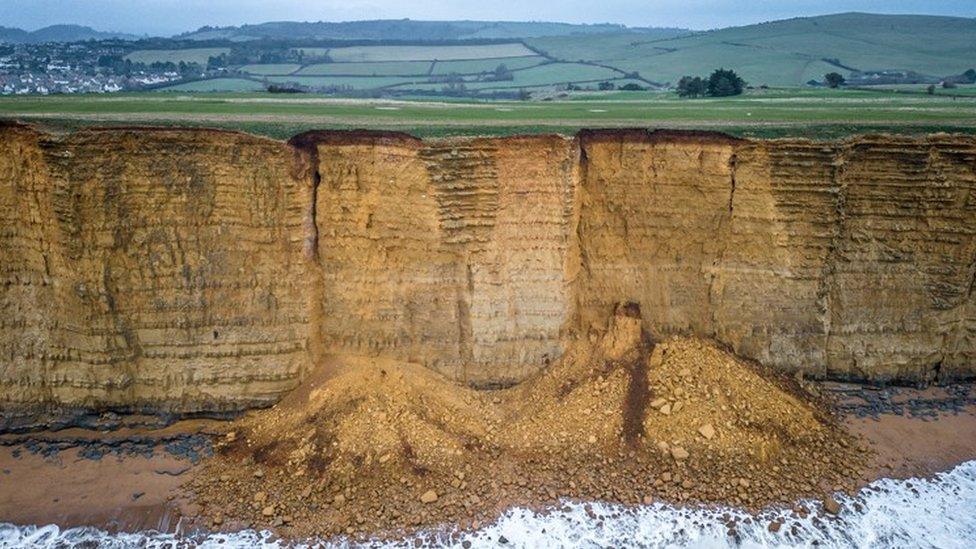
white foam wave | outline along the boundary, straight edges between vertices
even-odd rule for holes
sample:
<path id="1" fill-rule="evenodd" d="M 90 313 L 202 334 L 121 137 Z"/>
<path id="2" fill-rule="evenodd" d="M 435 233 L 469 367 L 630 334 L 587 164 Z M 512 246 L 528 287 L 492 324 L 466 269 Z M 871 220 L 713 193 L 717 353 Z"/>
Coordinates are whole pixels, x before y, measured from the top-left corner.
<path id="1" fill-rule="evenodd" d="M 968 462 L 928 480 L 880 480 L 870 485 L 853 498 L 837 497 L 843 508 L 837 517 L 815 513 L 802 518 L 791 511 L 768 512 L 756 517 L 735 509 L 694 508 L 655 504 L 636 508 L 605 504 L 568 504 L 542 514 L 519 508 L 511 510 L 493 524 L 473 533 L 430 533 L 390 543 L 369 543 L 370 547 L 414 547 L 418 540 L 431 547 L 458 547 L 467 542 L 472 547 L 636 547 L 743 548 L 771 547 L 868 548 L 900 548 L 907 547 L 948 549 L 976 547 L 976 461 Z M 43 548 L 104 547 L 188 548 L 283 547 L 269 532 L 246 531 L 232 534 L 212 534 L 196 538 L 151 532 L 111 534 L 92 528 L 61 529 L 54 525 L 38 527 L 0 524 L 0 548 L 38 547 Z M 350 546 L 345 539 L 314 543 L 299 546 Z M 782 521 L 781 529 L 772 533 L 768 527 L 771 521 Z"/>

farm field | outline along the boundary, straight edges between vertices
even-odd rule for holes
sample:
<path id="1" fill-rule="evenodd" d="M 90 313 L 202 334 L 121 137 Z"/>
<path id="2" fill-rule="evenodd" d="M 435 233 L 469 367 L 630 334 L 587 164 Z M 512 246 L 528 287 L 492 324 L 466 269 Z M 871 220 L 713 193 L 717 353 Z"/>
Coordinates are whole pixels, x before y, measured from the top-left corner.
<path id="1" fill-rule="evenodd" d="M 253 63 L 229 66 L 232 75 L 240 78 L 309 87 L 306 91 L 415 91 L 421 93 L 442 92 L 448 87 L 441 77 L 457 73 L 467 93 L 489 92 L 514 94 L 519 89 L 535 90 L 578 87 L 596 90 L 601 80 L 623 85 L 625 79 L 642 87 L 670 88 L 684 75 L 706 76 L 717 68 L 732 68 L 753 87 L 800 87 L 823 80 L 826 73 L 839 72 L 854 84 L 875 82 L 878 74 L 902 74 L 926 83 L 957 76 L 976 65 L 976 20 L 948 17 L 878 15 L 852 13 L 784 20 L 703 32 L 665 33 L 629 29 L 523 38 L 487 43 L 351 45 L 343 41 L 320 47 L 301 44 L 260 59 L 280 59 L 280 63 Z M 192 48 L 183 50 L 140 50 L 127 56 L 134 61 L 202 62 L 231 48 Z M 477 75 L 493 71 L 503 63 L 513 73 L 514 79 L 486 83 Z M 935 95 L 972 95 L 976 92 L 961 87 L 955 90 L 937 90 Z M 215 84 L 199 88 L 233 92 L 240 87 Z M 924 92 L 928 84 L 904 90 Z M 191 89 L 180 84 L 174 91 Z"/>
<path id="2" fill-rule="evenodd" d="M 165 88 L 169 91 L 178 92 L 251 92 L 264 91 L 265 87 L 262 83 L 254 80 L 239 78 L 221 78 L 196 81 L 176 85 Z"/>
<path id="3" fill-rule="evenodd" d="M 976 31 L 976 20 L 950 17 L 881 15 L 853 13 L 800 18 L 688 34 L 684 36 L 659 39 L 645 37 L 637 32 L 608 33 L 585 36 L 553 36 L 526 39 L 527 44 L 554 59 L 592 61 L 610 65 L 625 71 L 638 71 L 642 77 L 658 82 L 676 82 L 683 74 L 703 75 L 718 67 L 733 68 L 752 85 L 800 86 L 810 79 L 819 79 L 827 72 L 836 71 L 848 77 L 855 70 L 864 71 L 896 69 L 937 76 L 957 74 L 976 64 L 976 43 L 971 39 Z"/>
<path id="4" fill-rule="evenodd" d="M 499 65 L 503 64 L 510 70 L 519 70 L 539 65 L 548 61 L 545 57 L 534 55 L 532 56 L 504 58 L 489 58 L 469 60 L 437 61 L 433 67 L 433 74 L 444 75 L 452 73 L 465 74 L 474 74 L 493 71 Z"/>
<path id="5" fill-rule="evenodd" d="M 583 127 L 624 127 L 713 129 L 748 136 L 796 136 L 830 138 L 865 132 L 917 133 L 943 131 L 976 133 L 976 99 L 847 90 L 778 89 L 757 90 L 735 98 L 684 100 L 671 93 L 627 92 L 566 94 L 551 101 L 492 101 L 368 100 L 340 99 L 306 94 L 288 95 L 261 93 L 214 94 L 136 94 L 0 98 L 0 118 L 32 122 L 55 128 L 71 129 L 88 125 L 143 124 L 220 127 L 283 138 L 309 129 L 336 128 L 396 129 L 426 136 L 453 135 L 487 135 L 548 132 L 572 133 Z"/>
<path id="6" fill-rule="evenodd" d="M 198 63 L 205 66 L 211 56 L 218 56 L 230 53 L 230 48 L 215 47 L 217 48 L 198 48 L 167 50 L 141 50 L 135 51 L 127 55 L 126 59 L 130 60 L 134 63 L 139 62 L 149 64 L 156 62 L 166 63 L 167 62 L 178 63 L 182 62 L 189 63 Z"/>
<path id="7" fill-rule="evenodd" d="M 395 62 L 385 61 L 387 62 L 369 62 L 359 63 L 355 62 L 343 63 L 322 63 L 307 65 L 293 73 L 297 75 L 314 76 L 330 75 L 335 76 L 348 76 L 352 75 L 367 76 L 426 76 L 429 72 L 433 63 L 432 61 L 417 61 Z M 280 75 L 289 73 L 276 73 Z"/>
<path id="8" fill-rule="evenodd" d="M 445 60 L 457 60 L 530 56 L 536 54 L 520 42 L 496 44 L 472 45 L 429 46 L 421 45 L 412 46 L 408 45 L 398 46 L 357 46 L 333 48 L 328 51 L 328 55 L 336 62 L 402 61 Z"/>

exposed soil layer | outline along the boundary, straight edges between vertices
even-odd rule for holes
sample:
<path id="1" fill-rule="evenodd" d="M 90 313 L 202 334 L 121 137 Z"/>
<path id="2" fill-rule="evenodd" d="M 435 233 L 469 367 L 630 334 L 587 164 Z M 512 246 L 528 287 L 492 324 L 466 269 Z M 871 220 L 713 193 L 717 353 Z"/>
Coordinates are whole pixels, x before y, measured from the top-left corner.
<path id="1" fill-rule="evenodd" d="M 869 454 L 848 433 L 788 379 L 779 378 L 698 339 L 674 338 L 653 345 L 641 328 L 641 318 L 620 307 L 608 330 L 570 348 L 565 357 L 533 378 L 511 389 L 483 393 L 463 388 L 417 365 L 338 358 L 273 409 L 253 413 L 230 426 L 215 456 L 187 486 L 210 526 L 227 523 L 276 528 L 285 536 L 394 535 L 408 529 L 450 523 L 476 528 L 513 504 L 534 506 L 558 503 L 560 498 L 609 501 L 635 504 L 660 499 L 677 502 L 719 502 L 756 509 L 772 505 L 788 505 L 801 497 L 820 497 L 828 490 L 854 490 L 863 480 Z"/>

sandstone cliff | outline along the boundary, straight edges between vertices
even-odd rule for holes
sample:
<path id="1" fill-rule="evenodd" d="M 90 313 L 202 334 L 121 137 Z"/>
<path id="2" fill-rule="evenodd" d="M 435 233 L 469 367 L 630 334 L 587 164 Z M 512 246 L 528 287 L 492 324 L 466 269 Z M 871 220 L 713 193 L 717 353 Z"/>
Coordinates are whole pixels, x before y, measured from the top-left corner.
<path id="1" fill-rule="evenodd" d="M 300 236 L 309 201 L 304 179 L 294 177 L 295 152 L 284 144 L 233 133 L 141 130 L 85 131 L 63 138 L 42 135 L 25 128 L 11 127 L 0 132 L 0 266 L 2 315 L 0 319 L 0 395 L 5 408 L 21 409 L 49 403 L 82 408 L 101 405 L 181 411 L 216 410 L 272 402 L 294 385 L 305 364 L 307 309 L 304 291 L 305 269 Z"/>
<path id="2" fill-rule="evenodd" d="M 8 416 L 49 406 L 196 411 L 235 409 L 274 402 L 328 352 L 380 356 L 418 362 L 471 385 L 489 386 L 519 381 L 560 355 L 569 341 L 604 326 L 616 302 L 639 301 L 647 331 L 657 336 L 685 333 L 714 338 L 749 359 L 821 377 L 909 381 L 972 376 L 976 371 L 976 306 L 972 295 L 976 271 L 976 139 L 939 135 L 923 139 L 868 137 L 841 142 L 743 141 L 715 134 L 630 131 L 583 132 L 574 139 L 552 136 L 421 141 L 399 133 L 317 132 L 298 136 L 288 144 L 230 132 L 138 129 L 88 130 L 65 136 L 50 136 L 19 125 L 0 128 L 0 404 Z"/>

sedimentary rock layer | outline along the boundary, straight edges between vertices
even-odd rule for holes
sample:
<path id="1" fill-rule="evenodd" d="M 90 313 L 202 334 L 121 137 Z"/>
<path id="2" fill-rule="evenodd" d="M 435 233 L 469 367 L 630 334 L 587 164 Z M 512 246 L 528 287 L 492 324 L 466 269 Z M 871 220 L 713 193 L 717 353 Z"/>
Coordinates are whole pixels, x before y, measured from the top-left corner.
<path id="1" fill-rule="evenodd" d="M 305 179 L 294 177 L 295 152 L 285 144 L 234 133 L 137 130 L 85 131 L 63 138 L 41 135 L 23 127 L 0 131 L 0 339 L 0 395 L 4 404 L 27 405 L 50 403 L 78 406 L 162 407 L 179 411 L 216 410 L 272 402 L 295 384 L 305 364 L 307 311 L 301 233 L 310 194 L 303 189 Z"/>
<path id="2" fill-rule="evenodd" d="M 583 270 L 578 289 L 582 327 L 601 325 L 616 302 L 629 299 L 641 302 L 648 330 L 658 335 L 689 332 L 711 337 L 731 346 L 738 354 L 787 370 L 834 378 L 908 380 L 971 376 L 976 370 L 973 286 L 976 273 L 976 140 L 958 137 L 903 138 L 869 137 L 838 143 L 799 141 L 740 141 L 717 135 L 600 132 L 582 135 L 581 216 L 578 233 Z"/>
<path id="3" fill-rule="evenodd" d="M 300 135 L 287 144 L 231 132 L 135 129 L 91 130 L 55 137 L 18 125 L 0 131 L 0 405 L 7 411 L 47 405 L 210 411 L 273 403 L 327 353 L 362 354 L 418 362 L 467 384 L 489 386 L 522 380 L 561 354 L 569 340 L 602 328 L 618 302 L 639 301 L 647 331 L 657 336 L 682 333 L 714 338 L 742 355 L 782 369 L 823 377 L 911 381 L 972 376 L 976 371 L 976 306 L 972 295 L 976 270 L 976 139 L 958 136 L 918 138 L 864 137 L 841 142 L 746 141 L 715 134 L 631 131 L 582 132 L 576 139 L 551 136 L 423 141 L 399 133 L 319 132 Z"/>

